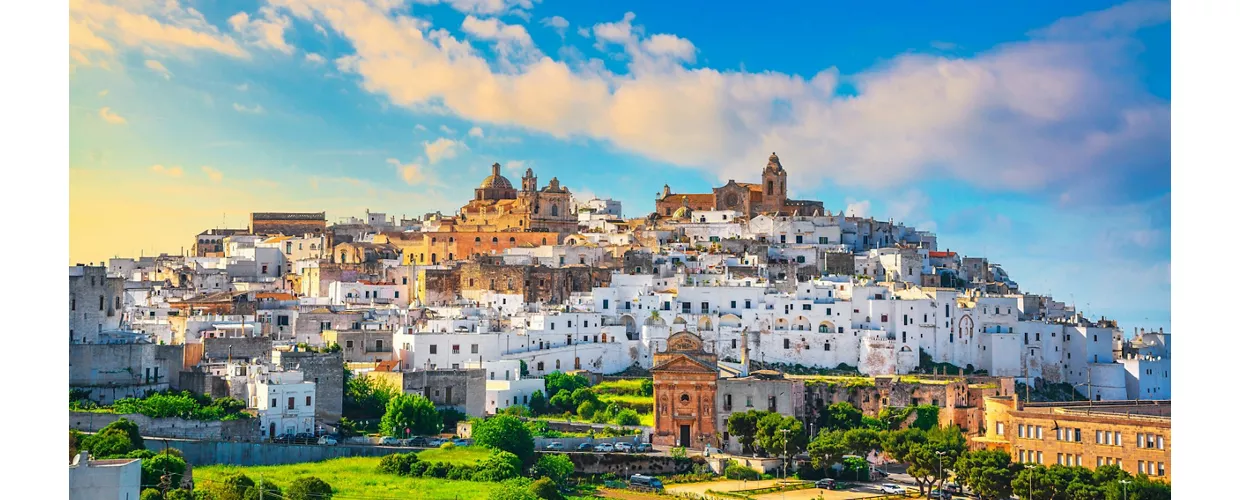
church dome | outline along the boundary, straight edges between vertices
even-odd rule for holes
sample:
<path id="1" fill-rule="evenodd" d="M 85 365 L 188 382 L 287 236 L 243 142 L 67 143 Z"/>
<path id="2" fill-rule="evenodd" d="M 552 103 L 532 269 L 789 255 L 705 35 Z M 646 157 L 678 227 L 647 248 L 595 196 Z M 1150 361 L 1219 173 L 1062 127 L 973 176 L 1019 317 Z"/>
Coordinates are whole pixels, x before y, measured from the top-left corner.
<path id="1" fill-rule="evenodd" d="M 509 180 L 500 174 L 500 165 L 496 162 L 492 167 L 492 174 L 484 179 L 479 187 L 481 189 L 513 189 Z"/>

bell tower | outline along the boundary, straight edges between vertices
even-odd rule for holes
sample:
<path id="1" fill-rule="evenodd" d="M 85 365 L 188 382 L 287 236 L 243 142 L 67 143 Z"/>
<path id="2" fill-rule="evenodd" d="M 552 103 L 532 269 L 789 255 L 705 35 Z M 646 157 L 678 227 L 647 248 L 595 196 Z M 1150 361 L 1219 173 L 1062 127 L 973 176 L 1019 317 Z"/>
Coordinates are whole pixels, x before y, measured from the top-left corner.
<path id="1" fill-rule="evenodd" d="M 769 210 L 781 210 L 787 197 L 786 182 L 786 172 L 782 166 L 777 155 L 773 152 L 768 159 L 768 163 L 764 169 L 762 176 L 763 194 L 763 201 L 762 205 Z"/>
<path id="2" fill-rule="evenodd" d="M 527 168 L 527 170 L 522 178 L 522 191 L 529 193 L 530 192 L 534 192 L 538 190 L 538 186 L 537 179 L 534 175 L 531 168 Z"/>

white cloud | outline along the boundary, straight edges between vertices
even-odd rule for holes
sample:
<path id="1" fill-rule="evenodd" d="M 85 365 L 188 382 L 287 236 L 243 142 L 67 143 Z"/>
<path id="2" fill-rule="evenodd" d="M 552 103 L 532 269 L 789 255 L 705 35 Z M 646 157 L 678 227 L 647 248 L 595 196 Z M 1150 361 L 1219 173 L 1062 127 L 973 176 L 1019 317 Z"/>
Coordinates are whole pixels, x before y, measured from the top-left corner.
<path id="1" fill-rule="evenodd" d="M 305 61 L 315 64 L 324 64 L 326 61 L 324 57 L 316 53 L 305 53 Z"/>
<path id="2" fill-rule="evenodd" d="M 147 59 L 144 63 L 145 67 L 161 75 L 166 79 L 170 79 L 172 75 L 171 73 L 160 61 Z"/>
<path id="3" fill-rule="evenodd" d="M 563 38 L 567 29 L 569 26 L 569 22 L 564 18 L 560 16 L 554 16 L 547 18 L 543 18 L 540 22 L 541 25 L 552 28 L 554 30 Z"/>
<path id="4" fill-rule="evenodd" d="M 110 107 L 104 107 L 99 110 L 99 116 L 108 123 L 113 124 L 126 124 L 128 120 L 112 111 Z"/>
<path id="5" fill-rule="evenodd" d="M 248 83 L 243 83 L 236 86 L 234 87 L 239 91 L 244 92 L 248 91 L 249 87 Z"/>
<path id="6" fill-rule="evenodd" d="M 918 189 L 911 189 L 897 198 L 888 201 L 888 216 L 898 222 L 912 223 L 911 218 L 923 216 L 930 204 L 930 198 Z"/>
<path id="7" fill-rule="evenodd" d="M 229 25 L 249 43 L 256 46 L 290 55 L 295 49 L 285 41 L 285 31 L 291 27 L 291 22 L 288 17 L 277 14 L 275 10 L 269 6 L 259 9 L 258 16 L 252 18 L 247 12 L 239 12 L 228 19 Z"/>
<path id="8" fill-rule="evenodd" d="M 257 104 L 253 106 L 248 107 L 244 105 L 234 102 L 233 107 L 234 110 L 241 113 L 258 114 L 264 113 L 264 109 L 261 105 Z"/>
<path id="9" fill-rule="evenodd" d="M 483 137 L 483 130 L 479 127 L 475 126 L 468 131 L 468 135 L 472 137 Z"/>
<path id="10" fill-rule="evenodd" d="M 157 164 L 151 167 L 150 170 L 155 173 L 177 178 L 181 177 L 183 173 L 182 167 L 178 166 L 167 167 Z"/>
<path id="11" fill-rule="evenodd" d="M 864 218 L 870 216 L 870 208 L 871 204 L 869 200 L 864 200 L 857 202 L 849 202 L 845 210 L 845 215 L 851 217 L 860 217 Z"/>
<path id="12" fill-rule="evenodd" d="M 456 134 L 456 130 L 451 128 L 446 125 L 442 125 L 438 128 L 446 134 L 447 134 L 451 135 Z"/>
<path id="13" fill-rule="evenodd" d="M 329 35 L 326 29 L 320 24 L 317 23 L 313 25 L 316 32 L 325 37 L 329 36 Z"/>
<path id="14" fill-rule="evenodd" d="M 87 56 L 110 57 L 114 55 L 117 47 L 158 49 L 161 53 L 184 54 L 197 50 L 211 51 L 239 58 L 248 58 L 249 54 L 233 40 L 207 21 L 203 15 L 192 7 L 184 7 L 175 1 L 161 2 L 149 1 L 104 2 L 96 0 L 72 0 L 69 5 L 69 27 L 71 55 L 79 64 L 88 64 L 93 61 Z"/>
<path id="15" fill-rule="evenodd" d="M 443 159 L 448 159 L 455 158 L 460 150 L 467 149 L 463 143 L 450 139 L 444 138 L 440 138 L 432 142 L 424 142 L 424 150 L 429 163 L 434 164 Z"/>
<path id="16" fill-rule="evenodd" d="M 426 167 L 413 162 L 407 164 L 403 164 L 398 160 L 394 158 L 390 158 L 386 161 L 395 167 L 397 173 L 408 185 L 430 184 L 434 184 L 427 174 Z"/>
<path id="17" fill-rule="evenodd" d="M 337 0 L 270 0 L 307 21 L 329 23 L 356 51 L 338 60 L 339 70 L 359 76 L 362 88 L 408 110 L 442 109 L 464 120 L 521 127 L 558 138 L 590 137 L 661 162 L 704 170 L 722 179 L 753 177 L 771 151 L 779 152 L 793 184 L 810 190 L 824 177 L 839 186 L 893 187 L 923 176 L 960 180 L 982 188 L 1037 192 L 1068 186 L 1076 200 L 1128 193 L 1125 189 L 1100 189 L 1165 171 L 1169 158 L 1169 103 L 1146 92 L 1131 69 L 1138 47 L 1125 37 L 1034 38 L 965 57 L 907 53 L 863 72 L 842 76 L 832 67 L 811 76 L 684 67 L 695 52 L 690 42 L 673 36 L 646 36 L 630 12 L 617 22 L 597 24 L 589 31 L 602 46 L 623 46 L 628 73 L 615 73 L 599 66 L 574 66 L 545 57 L 519 64 L 514 70 L 494 71 L 487 59 L 445 31 L 419 32 L 410 16 L 359 2 L 339 9 Z M 1102 10 L 1073 23 L 1120 33 L 1133 17 Z M 837 84 L 844 78 L 857 95 L 837 95 Z M 1165 22 L 1166 16 L 1155 12 L 1136 23 Z"/>
<path id="18" fill-rule="evenodd" d="M 534 4 L 539 0 L 414 0 L 418 4 L 433 5 L 441 3 L 449 5 L 453 9 L 463 13 L 470 14 L 494 15 L 510 13 L 517 9 L 532 9 Z"/>
<path id="19" fill-rule="evenodd" d="M 416 124 L 414 128 L 418 131 L 426 131 L 427 129 L 424 125 L 420 124 Z"/>
<path id="20" fill-rule="evenodd" d="M 461 30 L 475 39 L 493 42 L 494 47 L 502 62 L 510 64 L 506 69 L 515 70 L 511 64 L 525 60 L 530 60 L 541 55 L 534 47 L 533 42 L 529 34 L 522 25 L 506 24 L 495 18 L 488 18 L 480 19 L 468 14 L 462 23 Z"/>
<path id="21" fill-rule="evenodd" d="M 219 183 L 223 178 L 223 173 L 217 169 L 207 166 L 202 166 L 201 169 L 207 176 L 212 182 Z"/>

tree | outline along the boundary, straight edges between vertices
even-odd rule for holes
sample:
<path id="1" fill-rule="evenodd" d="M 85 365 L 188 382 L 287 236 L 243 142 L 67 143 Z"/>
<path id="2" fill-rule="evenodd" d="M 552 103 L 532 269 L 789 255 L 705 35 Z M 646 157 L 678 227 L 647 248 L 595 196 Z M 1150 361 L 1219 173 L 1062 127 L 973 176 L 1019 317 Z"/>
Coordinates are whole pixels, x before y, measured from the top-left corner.
<path id="1" fill-rule="evenodd" d="M 549 478 L 559 486 L 564 486 L 569 476 L 571 476 L 575 468 L 571 459 L 566 454 L 545 454 L 540 456 L 538 460 L 531 470 L 531 477 L 544 477 Z"/>
<path id="2" fill-rule="evenodd" d="M 1009 498 L 1013 494 L 1012 487 L 1012 481 L 1015 475 L 1015 470 L 1008 453 L 1000 450 L 978 450 L 964 453 L 958 458 L 954 467 L 959 483 L 971 490 L 984 500 L 991 499 Z"/>
<path id="3" fill-rule="evenodd" d="M 842 462 L 843 458 L 849 451 L 844 438 L 844 431 L 836 430 L 822 433 L 809 444 L 808 451 L 811 458 L 811 466 L 827 471 L 832 465 Z"/>
<path id="4" fill-rule="evenodd" d="M 1054 486 L 1048 473 L 1048 468 L 1037 464 L 1034 468 L 1019 467 L 1011 484 L 1013 494 L 1024 498 L 1035 498 L 1056 498 Z"/>
<path id="5" fill-rule="evenodd" d="M 549 402 L 551 406 L 557 410 L 567 412 L 575 409 L 576 405 L 573 404 L 572 396 L 571 392 L 561 390 L 550 398 Z"/>
<path id="6" fill-rule="evenodd" d="M 468 415 L 454 408 L 446 408 L 438 410 L 441 417 L 442 423 L 441 429 L 448 429 L 454 432 L 458 423 L 468 418 Z"/>
<path id="7" fill-rule="evenodd" d="M 848 430 L 862 426 L 862 421 L 863 415 L 861 411 L 851 404 L 847 402 L 837 402 L 823 408 L 818 417 L 816 423 L 817 428 L 824 432 L 835 430 Z"/>
<path id="8" fill-rule="evenodd" d="M 283 491 L 276 485 L 268 481 L 263 481 L 261 485 L 256 485 L 246 490 L 242 497 L 242 500 L 259 500 L 260 498 L 267 499 L 276 499 L 283 498 Z"/>
<path id="9" fill-rule="evenodd" d="M 563 496 L 560 494 L 558 486 L 548 478 L 544 477 L 534 481 L 530 484 L 529 491 L 542 500 L 563 500 Z"/>
<path id="10" fill-rule="evenodd" d="M 649 378 L 645 378 L 641 380 L 640 390 L 639 393 L 643 396 L 653 396 L 653 380 Z"/>
<path id="11" fill-rule="evenodd" d="M 142 500 L 162 500 L 163 496 L 160 490 L 153 488 L 148 488 L 141 491 L 139 499 Z"/>
<path id="12" fill-rule="evenodd" d="M 581 387 L 576 389 L 572 393 L 572 399 L 574 406 L 578 406 L 585 402 L 591 402 L 599 405 L 599 400 L 597 394 L 591 389 L 587 387 Z"/>
<path id="13" fill-rule="evenodd" d="M 144 450 L 145 446 L 137 425 L 132 421 L 123 417 L 103 427 L 98 433 L 91 436 L 86 436 L 78 438 L 78 447 L 87 450 L 96 458 L 102 458 L 122 456 L 127 454 L 134 450 Z"/>
<path id="14" fill-rule="evenodd" d="M 314 476 L 308 476 L 299 478 L 293 481 L 285 492 L 285 498 L 289 500 L 329 500 L 333 495 L 332 487 L 329 484 Z"/>
<path id="15" fill-rule="evenodd" d="M 640 416 L 635 410 L 628 408 L 617 413 L 614 419 L 614 423 L 618 425 L 640 425 Z"/>
<path id="16" fill-rule="evenodd" d="M 859 481 L 865 480 L 869 480 L 868 472 L 869 470 L 869 463 L 864 458 L 854 455 L 850 455 L 843 458 L 843 467 L 842 472 L 851 472 L 851 479 Z M 841 476 L 846 478 L 849 476 Z"/>
<path id="17" fill-rule="evenodd" d="M 547 400 L 542 391 L 536 391 L 530 396 L 529 403 L 530 411 L 535 415 L 541 415 L 547 413 Z"/>
<path id="18" fill-rule="evenodd" d="M 727 429 L 731 436 L 735 436 L 738 441 L 742 444 L 743 453 L 754 453 L 754 445 L 756 440 L 758 419 L 766 412 L 759 412 L 755 410 L 751 410 L 744 412 L 731 414 L 727 421 Z"/>
<path id="19" fill-rule="evenodd" d="M 843 441 L 846 448 L 851 454 L 866 457 L 873 451 L 881 449 L 881 437 L 879 433 L 873 430 L 864 428 L 856 428 L 843 431 Z"/>
<path id="20" fill-rule="evenodd" d="M 582 401 L 577 407 L 576 411 L 577 415 L 583 419 L 588 419 L 592 418 L 596 411 L 595 404 L 591 401 Z"/>
<path id="21" fill-rule="evenodd" d="M 186 463 L 184 459 L 174 455 L 161 453 L 150 458 L 141 460 L 141 478 L 142 486 L 160 488 L 164 475 L 169 475 L 168 484 L 170 488 L 177 488 L 181 483 L 183 475 L 186 469 Z"/>
<path id="22" fill-rule="evenodd" d="M 528 428 L 518 418 L 508 415 L 500 415 L 481 421 L 475 421 L 472 434 L 475 442 L 479 445 L 508 452 L 517 456 L 524 465 L 532 463 L 534 455 L 534 440 Z"/>
<path id="23" fill-rule="evenodd" d="M 807 438 L 802 423 L 794 417 L 786 417 L 776 413 L 768 413 L 758 420 L 757 440 L 759 445 L 769 454 L 776 454 L 787 457 L 794 456 L 805 449 Z"/>
<path id="24" fill-rule="evenodd" d="M 221 481 L 214 483 L 208 484 L 208 490 L 214 495 L 217 500 L 243 500 L 245 492 L 254 487 L 255 482 L 243 473 L 237 473 L 224 477 Z"/>
<path id="25" fill-rule="evenodd" d="M 588 380 L 583 376 L 575 374 L 571 375 L 565 374 L 559 371 L 555 371 L 544 376 L 544 381 L 548 398 L 554 398 L 560 391 L 566 391 L 570 394 L 577 389 L 589 386 Z"/>
<path id="26" fill-rule="evenodd" d="M 165 500 L 194 500 L 195 496 L 193 491 L 188 489 L 175 489 L 170 491 L 164 496 Z"/>
<path id="27" fill-rule="evenodd" d="M 383 380 L 366 376 L 355 376 L 351 370 L 345 368 L 345 392 L 343 400 L 343 413 L 352 418 L 361 419 L 381 418 L 389 401 L 401 393 L 398 389 Z"/>
<path id="28" fill-rule="evenodd" d="M 388 401 L 386 410 L 380 422 L 380 429 L 383 434 L 394 437 L 406 437 L 406 428 L 413 435 L 425 435 L 438 434 L 443 429 L 441 416 L 429 399 L 417 394 L 400 394 Z"/>
<path id="29" fill-rule="evenodd" d="M 540 497 L 530 489 L 531 482 L 525 478 L 517 478 L 502 482 L 500 487 L 496 488 L 487 496 L 487 500 L 540 500 Z"/>

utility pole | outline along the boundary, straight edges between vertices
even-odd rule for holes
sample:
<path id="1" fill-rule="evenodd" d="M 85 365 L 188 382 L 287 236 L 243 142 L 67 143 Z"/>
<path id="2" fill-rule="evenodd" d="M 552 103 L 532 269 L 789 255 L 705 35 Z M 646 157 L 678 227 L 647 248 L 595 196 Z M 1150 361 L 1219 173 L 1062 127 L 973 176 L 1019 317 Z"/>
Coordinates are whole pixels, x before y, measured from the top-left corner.
<path id="1" fill-rule="evenodd" d="M 263 492 L 264 494 L 263 487 L 263 479 L 261 473 L 260 475 L 260 479 L 258 485 L 258 496 L 259 500 L 263 500 Z"/>

